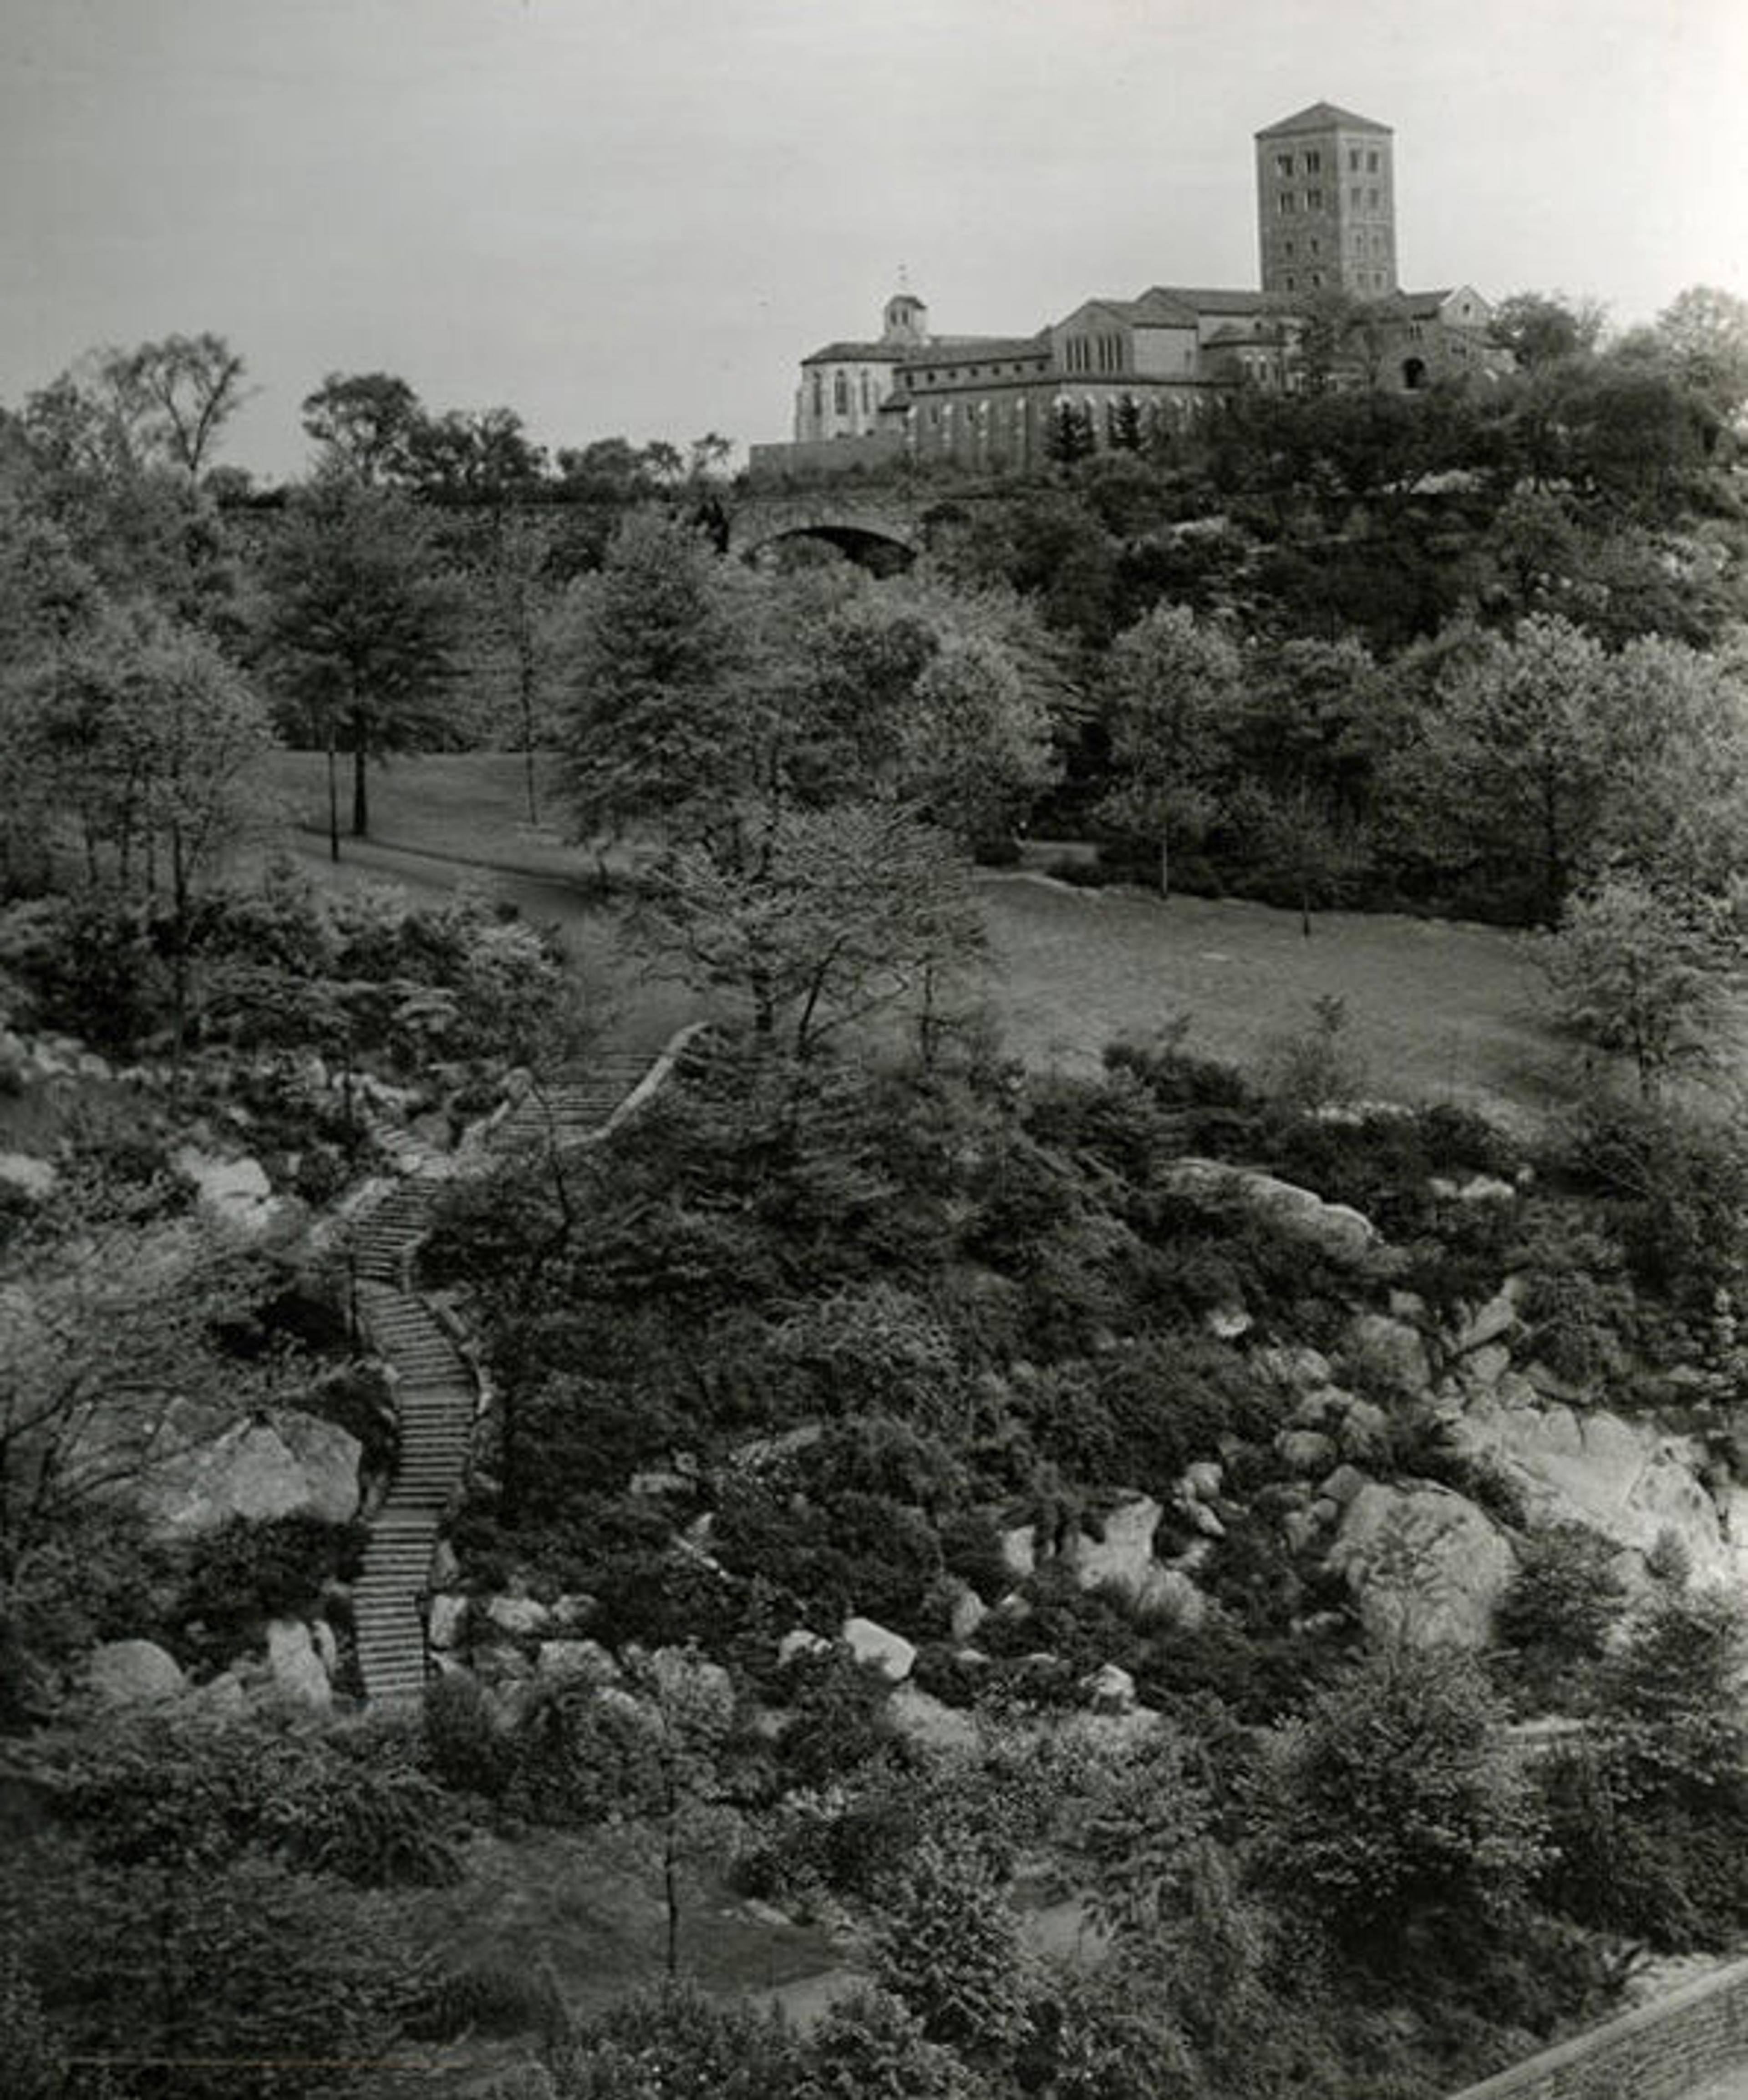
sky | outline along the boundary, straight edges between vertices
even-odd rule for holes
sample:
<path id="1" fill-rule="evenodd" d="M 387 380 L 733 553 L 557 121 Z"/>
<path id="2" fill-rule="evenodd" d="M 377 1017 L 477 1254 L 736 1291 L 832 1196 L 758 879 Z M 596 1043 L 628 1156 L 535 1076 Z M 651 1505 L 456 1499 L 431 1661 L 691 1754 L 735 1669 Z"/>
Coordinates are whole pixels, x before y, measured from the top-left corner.
<path id="1" fill-rule="evenodd" d="M 1400 272 L 1413 289 L 1470 282 L 1491 297 L 1530 288 L 1594 296 L 1620 326 L 1648 320 L 1690 283 L 1748 291 L 1748 0 L 0 0 L 0 402 L 13 407 L 89 348 L 213 329 L 243 353 L 254 389 L 223 457 L 271 479 L 300 472 L 308 458 L 298 407 L 329 372 L 399 373 L 433 411 L 510 405 L 545 444 L 725 433 L 743 443 L 788 436 L 799 358 L 832 338 L 872 336 L 902 270 L 942 333 L 1029 333 L 1094 295 L 1132 296 L 1153 282 L 1248 286 L 1257 282 L 1252 133 L 1325 99 L 1395 129 Z"/>

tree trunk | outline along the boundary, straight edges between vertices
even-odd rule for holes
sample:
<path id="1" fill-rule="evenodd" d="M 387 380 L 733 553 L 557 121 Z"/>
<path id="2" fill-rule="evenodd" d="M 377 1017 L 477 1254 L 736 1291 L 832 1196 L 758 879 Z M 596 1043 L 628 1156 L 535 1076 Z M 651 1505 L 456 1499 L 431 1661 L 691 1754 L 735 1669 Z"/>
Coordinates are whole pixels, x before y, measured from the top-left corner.
<path id="1" fill-rule="evenodd" d="M 351 834 L 356 838 L 365 838 L 369 833 L 369 815 L 366 752 L 363 717 L 355 709 L 352 717 L 352 748 L 353 765 Z"/>
<path id="2" fill-rule="evenodd" d="M 1168 898 L 1170 893 L 1170 866 L 1169 842 L 1167 832 L 1162 827 L 1159 844 L 1159 889 L 1162 898 Z"/>
<path id="3" fill-rule="evenodd" d="M 518 667 L 524 760 L 524 782 L 528 821 L 532 825 L 539 823 L 534 745 L 533 666 L 525 646 Z"/>
<path id="4" fill-rule="evenodd" d="M 341 858 L 338 812 L 338 797 L 335 725 L 331 710 L 327 717 L 325 748 L 327 775 L 329 845 L 331 862 L 338 863 Z"/>

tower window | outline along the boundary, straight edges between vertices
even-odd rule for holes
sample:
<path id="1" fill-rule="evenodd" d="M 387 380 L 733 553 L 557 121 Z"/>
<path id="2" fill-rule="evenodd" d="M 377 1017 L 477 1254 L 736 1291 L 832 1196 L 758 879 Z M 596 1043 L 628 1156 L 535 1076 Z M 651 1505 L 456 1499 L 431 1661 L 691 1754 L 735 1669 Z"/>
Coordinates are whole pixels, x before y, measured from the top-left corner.
<path id="1" fill-rule="evenodd" d="M 1368 151 L 1366 157 L 1366 172 L 1375 174 L 1379 172 L 1380 165 L 1379 154 L 1376 149 Z"/>
<path id="2" fill-rule="evenodd" d="M 1286 288 L 1290 293 L 1296 289 L 1295 276 L 1289 274 L 1286 276 L 1285 282 Z"/>
<path id="3" fill-rule="evenodd" d="M 1311 212 L 1320 212 L 1323 208 L 1323 193 L 1321 188 L 1313 188 L 1306 192 L 1306 210 Z"/>
<path id="4" fill-rule="evenodd" d="M 1367 191 L 1367 202 L 1369 209 L 1375 211 L 1379 208 L 1379 190 L 1375 187 Z"/>
<path id="5" fill-rule="evenodd" d="M 1291 237 L 1283 239 L 1281 245 L 1283 255 L 1287 258 L 1291 258 L 1295 253 L 1295 242 Z"/>
<path id="6" fill-rule="evenodd" d="M 1361 168 L 1361 152 L 1359 148 L 1349 148 L 1348 163 L 1350 172 L 1358 172 Z"/>
<path id="7" fill-rule="evenodd" d="M 1293 172 L 1293 160 L 1291 152 L 1276 155 L 1277 174 L 1283 177 L 1290 177 Z"/>
<path id="8" fill-rule="evenodd" d="M 1304 152 L 1303 162 L 1304 172 L 1310 174 L 1320 173 L 1321 157 L 1319 151 L 1311 150 Z"/>
<path id="9" fill-rule="evenodd" d="M 1283 190 L 1278 194 L 1278 211 L 1283 215 L 1291 214 L 1296 210 L 1296 200 L 1294 192 Z"/>
<path id="10" fill-rule="evenodd" d="M 1313 256 L 1321 256 L 1322 250 L 1321 240 L 1317 238 L 1313 238 L 1309 244 L 1310 253 Z"/>
<path id="11" fill-rule="evenodd" d="M 1362 190 L 1360 186 L 1355 185 L 1349 188 L 1350 210 L 1357 211 L 1362 208 Z"/>
<path id="12" fill-rule="evenodd" d="M 834 376 L 833 395 L 834 412 L 839 415 L 847 414 L 850 406 L 850 398 L 848 378 L 845 373 L 840 372 Z"/>

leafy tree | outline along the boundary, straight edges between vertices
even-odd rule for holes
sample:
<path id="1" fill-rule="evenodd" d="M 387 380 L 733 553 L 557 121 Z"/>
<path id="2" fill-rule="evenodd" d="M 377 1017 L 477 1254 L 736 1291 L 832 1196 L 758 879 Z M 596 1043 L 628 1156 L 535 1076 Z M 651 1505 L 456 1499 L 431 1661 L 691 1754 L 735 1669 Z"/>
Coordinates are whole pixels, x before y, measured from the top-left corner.
<path id="1" fill-rule="evenodd" d="M 1451 845 L 1525 871 L 1535 909 L 1544 924 L 1553 924 L 1596 832 L 1597 814 L 1611 787 L 1605 667 L 1601 646 L 1561 616 L 1537 615 L 1522 621 L 1512 639 L 1479 637 L 1447 656 L 1437 677 L 1436 697 L 1416 721 L 1418 735 L 1397 759 L 1396 787 L 1407 793 L 1427 829 Z"/>
<path id="2" fill-rule="evenodd" d="M 1498 1921 L 1518 1902 L 1540 1857 L 1540 1829 L 1532 1790 L 1503 1735 L 1504 1714 L 1472 1658 L 1456 1652 L 1400 1650 L 1371 1655 L 1313 1699 L 1304 1716 L 1280 1733 L 1262 1846 L 1266 1873 L 1282 1899 L 1318 1921 L 1340 1948 L 1385 1963 L 1466 1921 Z"/>
<path id="3" fill-rule="evenodd" d="M 424 420 L 424 410 L 410 384 L 397 376 L 381 372 L 347 375 L 333 373 L 302 404 L 302 427 L 318 448 L 318 467 L 351 476 L 368 486 L 404 482 L 410 472 L 412 437 Z"/>
<path id="4" fill-rule="evenodd" d="M 1713 286 L 1698 285 L 1685 288 L 1658 317 L 1654 334 L 1683 383 L 1705 399 L 1728 421 L 1735 419 L 1748 400 L 1748 299 Z"/>
<path id="5" fill-rule="evenodd" d="M 295 497 L 264 567 L 267 601 L 262 638 L 267 664 L 285 704 L 287 719 L 301 734 L 312 736 L 327 755 L 330 854 L 340 858 L 337 753 L 345 749 L 352 757 L 352 834 L 369 835 L 368 765 L 372 760 L 439 741 L 444 727 L 453 611 L 453 591 L 435 568 L 431 533 L 419 514 L 396 494 L 340 480 L 318 482 Z"/>
<path id="6" fill-rule="evenodd" d="M 539 2089 L 554 2100 L 667 2100 L 667 2096 L 709 2094 L 713 2100 L 804 2100 L 807 2089 L 799 2083 L 804 2049 L 778 2014 L 715 1998 L 688 1982 L 671 1980 L 626 1997 L 554 2048 L 547 2062 L 551 2083 Z"/>
<path id="7" fill-rule="evenodd" d="M 244 399 L 244 361 L 223 338 L 207 331 L 194 337 L 174 334 L 125 353 L 109 353 L 104 364 L 113 373 L 115 396 L 129 405 L 136 443 L 150 457 L 159 457 L 198 479 L 218 437 Z"/>
<path id="8" fill-rule="evenodd" d="M 651 823 L 683 840 L 731 832 L 757 748 L 764 704 L 750 682 L 757 657 L 753 630 L 739 601 L 739 584 L 692 532 L 651 512 L 629 518 L 616 536 L 599 576 L 575 587 L 563 655 L 567 693 L 559 730 L 560 773 L 580 835 L 617 834 L 628 824 Z"/>
<path id="9" fill-rule="evenodd" d="M 992 2066 L 1010 2059 L 1026 2038 L 1031 2025 L 1029 1979 L 1017 1923 L 989 1861 L 973 1848 L 930 1837 L 920 1842 L 885 1891 L 884 1918 L 875 1943 L 875 1982 L 910 2008 L 929 2040 Z"/>
<path id="10" fill-rule="evenodd" d="M 1111 646 L 1106 668 L 1106 707 L 1117 783 L 1104 805 L 1112 822 L 1158 840 L 1160 892 L 1169 894 L 1171 840 L 1181 831 L 1194 835 L 1205 828 L 1214 813 L 1221 732 L 1237 700 L 1240 660 L 1234 646 L 1219 629 L 1198 621 L 1187 607 L 1161 606 L 1123 633 Z"/>
<path id="11" fill-rule="evenodd" d="M 827 1036 L 858 1025 L 914 995 L 920 995 L 925 1037 L 938 1022 L 935 1004 L 943 982 L 964 968 L 981 943 L 981 926 L 964 867 L 944 836 L 920 824 L 902 804 L 850 805 L 777 814 L 739 862 L 719 857 L 701 845 L 683 845 L 666 856 L 654 872 L 636 923 L 639 938 L 673 971 L 694 983 L 729 987 L 746 996 L 757 1033 L 773 1037 L 784 1025 L 795 1057 L 805 1060 Z"/>
<path id="12" fill-rule="evenodd" d="M 538 487 L 544 475 L 544 458 L 540 448 L 528 441 L 519 414 L 505 406 L 475 412 L 452 410 L 435 417 L 422 415 L 410 426 L 406 438 L 407 474 L 411 485 L 426 496 L 448 502 L 499 502 Z"/>
<path id="13" fill-rule="evenodd" d="M 1571 357 L 1591 354 L 1597 350 L 1605 319 L 1605 311 L 1594 301 L 1585 298 L 1574 301 L 1560 293 L 1525 292 L 1512 294 L 1499 301 L 1493 310 L 1492 333 L 1495 340 L 1511 352 L 1519 368 L 1528 371 Z"/>
<path id="14" fill-rule="evenodd" d="M 975 2100 L 988 2089 L 951 2049 L 929 2038 L 923 2023 L 902 1998 L 875 1987 L 836 2001 L 808 2040 L 805 2068 L 795 2100 Z"/>
<path id="15" fill-rule="evenodd" d="M 1567 902 L 1560 929 L 1545 938 L 1540 958 L 1552 990 L 1556 1016 L 1563 1026 L 1596 1048 L 1630 1057 L 1643 1099 L 1653 1101 L 1677 1069 L 1706 1065 L 1715 1052 L 1728 1014 L 1727 974 L 1733 953 L 1720 939 L 1715 915 L 1681 907 L 1631 874 L 1615 874 Z"/>

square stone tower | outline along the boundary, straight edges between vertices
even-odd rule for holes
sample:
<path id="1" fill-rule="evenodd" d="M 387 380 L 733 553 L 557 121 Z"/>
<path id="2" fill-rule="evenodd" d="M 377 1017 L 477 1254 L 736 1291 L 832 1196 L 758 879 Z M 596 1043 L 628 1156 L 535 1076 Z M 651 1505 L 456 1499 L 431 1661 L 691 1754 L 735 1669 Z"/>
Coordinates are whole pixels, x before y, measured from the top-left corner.
<path id="1" fill-rule="evenodd" d="M 1384 297 L 1397 290 L 1393 139 L 1390 127 L 1320 101 L 1256 134 L 1261 288 L 1265 293 L 1304 296 L 1335 288 L 1366 300 Z"/>

